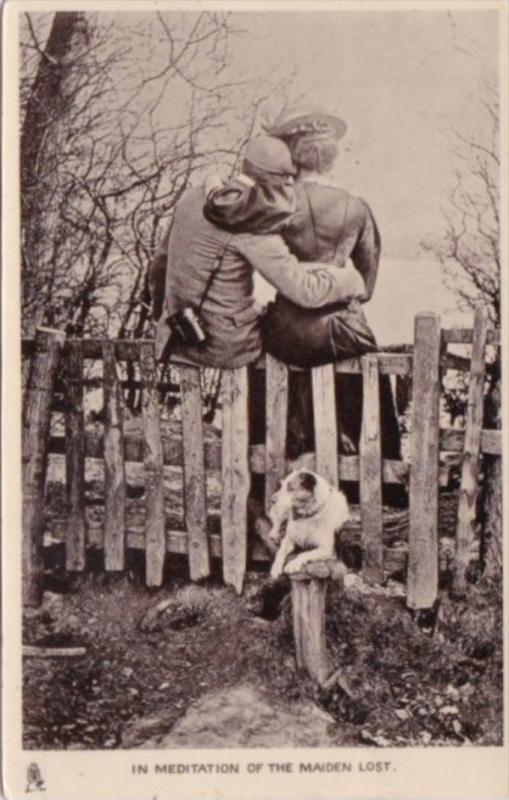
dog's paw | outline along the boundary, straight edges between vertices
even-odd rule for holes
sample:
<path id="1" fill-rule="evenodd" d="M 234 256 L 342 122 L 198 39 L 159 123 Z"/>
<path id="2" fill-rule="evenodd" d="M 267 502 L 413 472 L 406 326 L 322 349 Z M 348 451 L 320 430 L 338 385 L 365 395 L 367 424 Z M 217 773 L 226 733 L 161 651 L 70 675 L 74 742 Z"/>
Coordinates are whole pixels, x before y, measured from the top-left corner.
<path id="1" fill-rule="evenodd" d="M 283 570 L 281 568 L 278 564 L 274 564 L 271 569 L 270 574 L 271 579 L 275 580 L 279 578 L 282 574 Z"/>
<path id="2" fill-rule="evenodd" d="M 303 567 L 306 562 L 303 559 L 295 558 L 288 562 L 288 563 L 285 567 L 284 571 L 288 574 L 294 574 L 300 571 Z"/>

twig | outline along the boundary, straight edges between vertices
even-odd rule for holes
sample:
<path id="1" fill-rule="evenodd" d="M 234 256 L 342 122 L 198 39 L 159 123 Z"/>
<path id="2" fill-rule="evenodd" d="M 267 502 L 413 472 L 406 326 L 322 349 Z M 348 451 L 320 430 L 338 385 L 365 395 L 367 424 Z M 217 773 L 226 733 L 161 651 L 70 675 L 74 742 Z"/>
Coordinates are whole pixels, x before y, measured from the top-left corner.
<path id="1" fill-rule="evenodd" d="M 78 657 L 86 655 L 86 647 L 49 647 L 37 646 L 23 645 L 22 652 L 23 657 L 50 658 Z"/>

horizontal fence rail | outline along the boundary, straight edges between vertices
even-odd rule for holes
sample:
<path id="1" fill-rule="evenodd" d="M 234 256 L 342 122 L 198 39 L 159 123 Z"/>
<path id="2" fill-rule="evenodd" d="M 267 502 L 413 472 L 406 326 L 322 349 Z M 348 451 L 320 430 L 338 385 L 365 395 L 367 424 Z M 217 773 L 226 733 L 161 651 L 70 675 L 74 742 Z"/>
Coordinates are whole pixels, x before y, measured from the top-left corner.
<path id="1" fill-rule="evenodd" d="M 382 459 L 384 483 L 405 483 L 409 473 L 409 463 L 392 459 Z M 161 438 L 164 466 L 183 467 L 181 443 L 163 432 Z M 144 439 L 140 433 L 124 433 L 124 457 L 127 462 L 144 462 Z M 464 447 L 465 431 L 456 429 L 442 429 L 440 433 L 440 451 L 462 454 Z M 360 472 L 359 467 L 359 455 L 342 455 L 338 460 L 339 479 L 346 481 L 358 481 Z M 500 430 L 482 429 L 481 434 L 481 452 L 493 455 L 502 455 L 502 438 Z M 97 432 L 88 431 L 83 435 L 85 457 L 100 459 L 104 457 L 103 436 Z M 267 473 L 265 445 L 249 445 L 249 460 L 251 473 L 259 474 Z M 221 443 L 204 440 L 206 470 L 221 470 Z M 57 434 L 49 437 L 49 452 L 55 454 L 64 454 L 66 447 L 66 436 Z M 293 461 L 283 458 L 284 468 L 282 473 L 286 474 Z"/>
<path id="2" fill-rule="evenodd" d="M 203 394 L 200 368 L 181 359 L 170 361 L 173 377 L 162 380 L 153 355 L 153 341 L 69 339 L 54 331 L 23 342 L 23 355 L 31 360 L 31 376 L 26 387 L 24 441 L 24 598 L 33 605 L 41 592 L 44 461 L 48 454 L 65 456 L 67 508 L 65 515 L 47 520 L 46 530 L 65 543 L 66 569 L 72 572 L 84 571 L 88 546 L 104 550 L 106 571 L 124 570 L 126 548 L 144 549 L 147 586 L 161 586 L 165 562 L 174 554 L 187 555 L 191 581 L 209 576 L 212 558 L 221 558 L 224 581 L 240 593 L 249 561 L 267 561 L 271 556 L 261 539 L 249 536 L 249 493 L 254 476 L 265 476 L 263 503 L 266 511 L 280 480 L 299 463 L 315 470 L 336 486 L 343 481 L 360 483 L 359 521 L 346 532 L 362 550 L 364 579 L 380 583 L 392 571 L 408 570 L 408 604 L 414 608 L 431 607 L 437 595 L 439 567 L 445 563 L 437 533 L 437 508 L 440 474 L 439 453 L 453 454 L 461 470 L 460 507 L 456 542 L 457 582 L 461 583 L 473 539 L 480 463 L 483 454 L 500 457 L 502 448 L 501 430 L 482 429 L 482 387 L 491 367 L 486 361 L 486 346 L 500 344 L 499 332 L 488 329 L 485 312 L 476 313 L 474 329 L 441 329 L 437 315 L 417 315 L 413 352 L 382 352 L 311 369 L 315 450 L 295 463 L 286 456 L 290 368 L 268 355 L 258 360 L 251 368 L 265 371 L 265 442 L 253 445 L 248 438 L 248 368 L 223 370 L 220 396 L 221 432 L 212 433 L 203 426 Z M 379 379 L 384 374 L 409 382 L 414 401 L 409 461 L 382 458 L 380 435 Z M 338 454 L 337 384 L 336 374 L 359 374 L 363 387 L 362 427 L 358 454 Z M 448 369 L 471 373 L 466 429 L 440 429 L 438 415 L 440 377 Z M 410 510 L 401 514 L 405 535 L 399 549 L 388 546 L 384 538 L 391 527 L 382 505 L 383 484 L 410 485 Z M 144 464 L 144 519 L 136 521 L 127 513 L 128 491 L 125 466 L 131 462 Z M 104 511 L 91 515 L 86 500 L 85 465 L 89 458 L 104 462 Z M 182 530 L 167 518 L 167 467 L 176 468 L 182 472 L 181 508 L 176 515 L 184 521 Z M 160 390 L 169 388 L 177 396 L 181 412 L 180 433 L 167 432 L 161 422 Z M 103 387 L 103 412 L 93 431 L 85 425 L 85 387 Z M 125 428 L 123 393 L 133 389 L 141 391 L 139 432 Z M 64 412 L 65 432 L 49 434 L 50 397 L 56 390 L 63 399 L 57 409 Z M 222 487 L 217 509 L 211 508 L 207 498 L 207 477 L 215 474 Z M 85 362 L 102 362 L 102 377 L 85 378 Z M 468 345 L 473 350 L 470 357 L 448 352 L 448 345 Z M 29 442 L 44 442 L 44 454 L 31 457 Z M 127 381 L 121 363 L 134 362 Z"/>

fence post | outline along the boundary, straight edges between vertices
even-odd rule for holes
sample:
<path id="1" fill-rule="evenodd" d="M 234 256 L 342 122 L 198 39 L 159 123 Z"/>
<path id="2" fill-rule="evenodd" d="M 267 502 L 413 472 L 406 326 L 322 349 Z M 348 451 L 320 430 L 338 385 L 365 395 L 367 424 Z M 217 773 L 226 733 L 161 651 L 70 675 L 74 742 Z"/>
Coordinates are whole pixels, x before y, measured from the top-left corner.
<path id="1" fill-rule="evenodd" d="M 125 561 L 125 505 L 126 499 L 125 476 L 122 402 L 121 391 L 117 374 L 114 345 L 114 341 L 105 341 L 102 346 L 103 354 L 104 403 L 105 415 L 104 438 L 105 496 L 104 529 L 104 547 L 105 567 L 107 571 L 123 570 Z"/>
<path id="2" fill-rule="evenodd" d="M 326 643 L 326 600 L 328 585 L 331 579 L 342 583 L 346 570 L 343 564 L 334 560 L 327 560 L 306 563 L 299 572 L 290 574 L 293 630 L 297 668 L 306 670 L 310 677 L 321 686 L 325 686 L 329 680 L 331 661 L 328 655 Z"/>
<path id="3" fill-rule="evenodd" d="M 200 374 L 200 368 L 180 366 L 179 370 L 182 402 L 182 427 L 184 482 L 184 502 L 185 518 L 188 541 L 190 576 L 193 581 L 207 577 L 210 573 L 210 564 L 208 543 L 204 445 L 203 428 L 203 416 Z"/>
<path id="4" fill-rule="evenodd" d="M 371 354 L 362 356 L 361 362 L 363 381 L 363 406 L 361 436 L 359 445 L 360 493 L 361 517 L 362 525 L 363 577 L 369 582 L 378 583 L 383 581 L 383 522 L 382 499 L 382 471 L 380 425 L 379 379 L 378 360 L 376 355 Z"/>
<path id="5" fill-rule="evenodd" d="M 83 571 L 85 566 L 85 457 L 84 414 L 83 401 L 84 397 L 83 388 L 84 371 L 83 366 L 83 345 L 81 340 L 72 340 L 67 343 L 65 356 L 67 405 L 65 418 L 66 474 L 67 492 L 69 512 L 68 517 L 68 529 L 66 537 L 66 569 L 70 571 Z"/>
<path id="6" fill-rule="evenodd" d="M 291 574 L 292 617 L 297 669 L 306 670 L 312 679 L 316 680 L 320 686 L 324 684 L 330 670 L 330 665 L 327 653 L 325 629 L 325 613 L 328 579 L 311 578 L 297 574 Z"/>
<path id="7" fill-rule="evenodd" d="M 278 482 L 284 478 L 286 470 L 287 415 L 288 411 L 288 367 L 267 353 L 266 358 L 266 433 L 265 456 L 265 509 L 268 514 L 271 499 L 278 486 Z"/>
<path id="8" fill-rule="evenodd" d="M 333 365 L 325 365 L 312 368 L 313 407 L 316 450 L 316 471 L 327 480 L 337 489 L 339 481 L 338 458 L 338 442 L 335 393 L 335 373 Z"/>
<path id="9" fill-rule="evenodd" d="M 441 336 L 439 315 L 430 312 L 417 315 L 415 319 L 413 365 L 411 448 L 409 546 L 407 592 L 407 603 L 410 608 L 417 609 L 431 608 L 436 600 L 438 589 L 438 477 L 439 455 L 440 346 Z"/>
<path id="10" fill-rule="evenodd" d="M 223 576 L 225 583 L 233 586 L 240 595 L 242 589 L 247 561 L 247 502 L 250 485 L 248 454 L 248 378 L 247 366 L 234 369 L 224 369 L 222 375 L 223 384 L 222 405 L 222 491 L 221 505 Z"/>
<path id="11" fill-rule="evenodd" d="M 466 415 L 465 436 L 462 462 L 456 540 L 453 588 L 454 593 L 460 595 L 466 591 L 466 574 L 471 555 L 471 547 L 475 537 L 476 506 L 478 487 L 484 402 L 485 360 L 485 351 L 489 321 L 487 306 L 478 306 L 475 311 L 467 410 Z"/>
<path id="12" fill-rule="evenodd" d="M 44 493 L 47 462 L 47 445 L 50 427 L 52 397 L 55 377 L 65 336 L 63 332 L 40 327 L 36 332 L 35 343 L 35 352 L 29 374 L 23 413 L 23 430 L 22 453 L 23 464 L 22 485 L 23 490 L 22 509 L 23 544 L 22 548 L 23 586 L 23 604 L 30 606 L 40 605 L 42 594 L 43 568 L 43 554 L 42 549 Z"/>
<path id="13" fill-rule="evenodd" d="M 156 367 L 154 357 L 154 349 L 152 344 L 141 344 L 139 361 L 142 386 L 142 407 L 144 442 L 145 496 L 145 569 L 147 586 L 161 586 L 166 552 L 164 492 L 164 469 L 157 388 L 156 383 Z"/>

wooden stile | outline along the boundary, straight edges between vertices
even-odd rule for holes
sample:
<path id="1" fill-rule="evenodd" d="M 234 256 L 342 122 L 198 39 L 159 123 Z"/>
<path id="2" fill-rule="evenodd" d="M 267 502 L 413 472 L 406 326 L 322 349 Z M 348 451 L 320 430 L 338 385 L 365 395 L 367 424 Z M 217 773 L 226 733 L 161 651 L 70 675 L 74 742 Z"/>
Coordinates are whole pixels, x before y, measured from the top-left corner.
<path id="1" fill-rule="evenodd" d="M 190 576 L 193 581 L 207 577 L 210 573 L 210 562 L 208 545 L 205 471 L 205 462 L 200 371 L 199 367 L 179 367 L 182 404 L 184 490 L 184 507 L 186 527 L 188 534 Z"/>
<path id="2" fill-rule="evenodd" d="M 438 499 L 439 443 L 440 355 L 440 342 L 441 336 L 439 316 L 433 313 L 416 315 L 414 342 L 412 428 L 410 486 L 410 514 L 407 601 L 409 608 L 423 609 L 432 607 L 437 597 L 438 589 Z"/>
<path id="3" fill-rule="evenodd" d="M 224 369 L 222 376 L 222 488 L 221 508 L 222 528 L 223 574 L 225 583 L 232 585 L 239 594 L 242 590 L 247 561 L 247 501 L 250 485 L 250 478 L 248 456 L 248 375 L 246 366 L 235 369 Z"/>
<path id="4" fill-rule="evenodd" d="M 336 411 L 335 380 L 334 365 L 327 365 L 312 368 L 313 405 L 316 453 L 316 471 L 334 486 L 338 487 L 339 477 L 337 448 L 338 444 Z"/>
<path id="5" fill-rule="evenodd" d="M 271 499 L 278 487 L 278 482 L 285 477 L 287 469 L 286 464 L 287 423 L 288 405 L 288 367 L 267 353 L 266 360 L 266 434 L 265 457 L 265 509 L 268 514 Z"/>
<path id="6" fill-rule="evenodd" d="M 84 370 L 82 341 L 74 340 L 67 345 L 65 355 L 65 370 L 66 404 L 65 425 L 66 447 L 66 475 L 69 521 L 69 527 L 66 544 L 66 569 L 70 571 L 83 571 L 85 567 L 85 442 L 84 433 L 83 384 Z"/>
<path id="7" fill-rule="evenodd" d="M 142 394 L 142 407 L 144 443 L 145 491 L 145 547 L 146 581 L 147 586 L 162 586 L 166 547 L 164 493 L 164 468 L 157 386 L 157 377 L 153 345 L 143 344 L 140 348 L 140 374 L 143 387 Z"/>
<path id="8" fill-rule="evenodd" d="M 470 374 L 464 445 L 462 461 L 455 557 L 453 588 L 455 593 L 462 594 L 466 589 L 466 574 L 471 555 L 471 548 L 475 538 L 476 508 L 479 474 L 484 403 L 485 357 L 489 319 L 486 306 L 478 306 L 475 311 Z"/>
<path id="9" fill-rule="evenodd" d="M 23 530 L 22 551 L 22 567 L 23 571 L 22 592 L 24 605 L 35 606 L 40 604 L 42 597 L 43 569 L 43 555 L 42 550 L 44 497 L 51 412 L 51 404 L 55 377 L 65 337 L 63 332 L 42 328 L 36 331 L 35 353 L 29 373 L 26 399 L 23 411 L 22 470 L 22 526 Z"/>
<path id="10" fill-rule="evenodd" d="M 53 521 L 65 535 L 67 570 L 84 570 L 86 541 L 98 547 L 104 543 L 106 570 L 124 569 L 125 546 L 147 549 L 147 585 L 161 585 L 165 553 L 188 554 L 192 581 L 210 574 L 210 557 L 223 558 L 224 580 L 241 592 L 247 562 L 247 502 L 251 474 L 265 474 L 265 509 L 281 477 L 297 465 L 286 459 L 288 384 L 289 368 L 267 355 L 254 368 L 265 367 L 267 380 L 266 416 L 267 422 L 266 444 L 248 445 L 247 369 L 223 371 L 223 437 L 204 437 L 199 367 L 177 360 L 173 362 L 181 377 L 183 437 L 161 436 L 152 341 L 68 340 L 65 346 L 66 380 L 55 372 L 65 336 L 57 331 L 39 330 L 37 340 L 24 343 L 24 352 L 33 354 L 23 418 L 23 602 L 39 603 L 42 585 L 42 527 L 46 458 L 48 451 L 66 455 L 68 518 Z M 485 364 L 485 345 L 499 341 L 499 332 L 489 330 L 486 310 L 477 309 L 474 331 L 459 329 L 440 333 L 438 317 L 423 313 L 416 318 L 414 354 L 380 353 L 312 369 L 316 452 L 307 464 L 335 485 L 341 480 L 360 481 L 364 578 L 374 583 L 408 565 L 408 605 L 414 609 L 431 608 L 438 595 L 438 449 L 463 454 L 454 585 L 456 592 L 463 593 L 475 530 L 475 514 L 481 452 L 500 456 L 502 439 L 500 430 L 482 430 L 484 377 L 491 366 Z M 383 547 L 382 482 L 396 483 L 407 482 L 409 463 L 381 458 L 379 427 L 379 375 L 406 374 L 413 369 L 413 411 L 411 452 L 409 545 L 396 552 Z M 364 392 L 363 424 L 358 456 L 338 456 L 334 372 L 362 373 Z M 439 369 L 471 369 L 466 430 L 439 430 Z M 105 435 L 83 428 L 83 359 L 92 357 L 104 359 Z M 117 359 L 140 362 L 141 380 L 129 384 L 143 389 L 143 435 L 133 432 L 123 435 L 121 382 L 117 379 Z M 166 530 L 164 511 L 164 463 L 183 468 L 186 531 Z M 86 521 L 84 471 L 85 457 L 105 458 L 105 506 L 103 530 L 100 515 Z M 144 461 L 146 478 L 146 522 L 125 519 L 125 461 Z M 206 470 L 223 470 L 222 534 L 207 532 Z M 48 437 L 52 393 L 66 391 L 66 435 Z M 439 350 L 440 343 L 473 342 L 471 360 Z M 267 553 L 255 539 L 251 550 L 254 560 L 266 559 Z M 299 595 L 295 605 L 307 614 L 306 608 Z M 219 529 L 217 512 L 210 531 Z"/>
<path id="11" fill-rule="evenodd" d="M 122 402 L 121 392 L 119 384 L 113 342 L 106 340 L 103 344 L 103 368 L 105 423 L 104 430 L 105 505 L 104 528 L 104 547 L 105 569 L 109 571 L 123 570 L 125 561 L 125 504 L 126 500 Z"/>
<path id="12" fill-rule="evenodd" d="M 363 378 L 363 409 L 361 435 L 359 446 L 360 492 L 363 556 L 363 577 L 368 581 L 374 583 L 383 581 L 383 522 L 382 499 L 382 471 L 380 426 L 379 378 L 377 355 L 370 354 L 362 357 L 361 361 Z"/>

